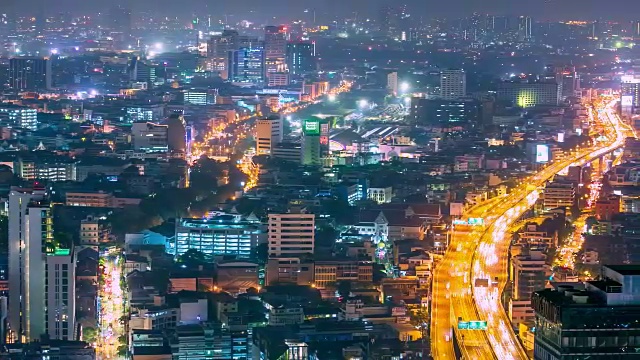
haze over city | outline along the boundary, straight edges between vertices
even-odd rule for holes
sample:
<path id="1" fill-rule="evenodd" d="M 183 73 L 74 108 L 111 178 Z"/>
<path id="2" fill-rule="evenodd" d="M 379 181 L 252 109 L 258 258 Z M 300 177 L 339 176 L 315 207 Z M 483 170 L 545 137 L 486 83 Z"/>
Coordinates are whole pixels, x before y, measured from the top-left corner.
<path id="1" fill-rule="evenodd" d="M 0 0 L 0 359 L 137 360 L 350 360 L 413 359 L 517 360 L 637 359 L 640 351 L 640 77 L 640 1 L 436 0 L 167 1 Z"/>

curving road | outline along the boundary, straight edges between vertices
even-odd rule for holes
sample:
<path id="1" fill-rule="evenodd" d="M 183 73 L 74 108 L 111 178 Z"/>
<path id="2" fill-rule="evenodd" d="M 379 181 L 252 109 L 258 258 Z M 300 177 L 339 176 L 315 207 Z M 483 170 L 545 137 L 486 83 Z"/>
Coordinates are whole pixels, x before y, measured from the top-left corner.
<path id="1" fill-rule="evenodd" d="M 466 217 L 484 217 L 485 228 L 468 228 L 456 233 L 444 258 L 434 272 L 432 303 L 431 338 L 432 354 L 435 359 L 455 359 L 452 336 L 456 336 L 464 359 L 527 359 L 527 355 L 516 336 L 499 298 L 507 280 L 508 253 L 510 241 L 508 230 L 538 199 L 538 190 L 557 174 L 565 171 L 567 167 L 585 164 L 623 146 L 625 138 L 633 135 L 630 130 L 618 117 L 614 110 L 617 100 L 597 102 L 598 116 L 593 117 L 594 121 L 605 129 L 605 139 L 585 149 L 579 149 L 562 161 L 550 164 L 528 179 L 506 197 L 499 198 L 472 210 Z M 454 330 L 460 317 L 464 321 L 482 320 L 487 322 L 487 330 Z M 497 279 L 496 283 L 480 287 L 474 286 L 474 279 Z"/>

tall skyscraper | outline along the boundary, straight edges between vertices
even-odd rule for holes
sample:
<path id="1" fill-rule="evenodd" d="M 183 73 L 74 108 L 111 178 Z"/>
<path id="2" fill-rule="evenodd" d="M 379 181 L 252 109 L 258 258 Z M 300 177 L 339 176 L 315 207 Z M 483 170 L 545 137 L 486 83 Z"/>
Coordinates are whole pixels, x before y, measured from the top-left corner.
<path id="1" fill-rule="evenodd" d="M 208 70 L 215 72 L 224 80 L 229 80 L 229 57 L 232 52 L 238 49 L 239 35 L 237 31 L 233 30 L 224 30 L 221 35 L 212 36 L 207 43 L 207 66 Z"/>
<path id="2" fill-rule="evenodd" d="M 234 82 L 241 83 L 247 83 L 259 85 L 264 84 L 266 79 L 265 68 L 265 51 L 263 43 L 258 41 L 254 41 L 240 46 L 240 48 L 229 52 L 228 79 Z"/>
<path id="3" fill-rule="evenodd" d="M 564 98 L 576 96 L 576 94 L 580 89 L 580 80 L 576 70 L 575 66 L 556 66 L 555 69 L 555 81 L 560 87 L 559 91 L 561 95 L 561 98 L 565 99 Z"/>
<path id="4" fill-rule="evenodd" d="M 302 165 L 311 165 L 315 166 L 320 165 L 322 157 L 321 134 L 321 124 L 319 119 L 311 119 L 303 121 L 303 132 L 301 149 L 302 153 L 301 158 Z"/>
<path id="5" fill-rule="evenodd" d="M 51 60 L 47 58 L 29 57 L 16 57 L 10 59 L 10 66 L 9 70 L 10 84 L 11 89 L 18 91 L 40 91 L 50 89 L 52 84 L 52 79 Z"/>
<path id="6" fill-rule="evenodd" d="M 269 214 L 268 224 L 269 244 L 269 258 L 298 258 L 305 255 L 313 255 L 314 250 L 315 230 L 315 215 L 303 213 L 289 213 L 285 214 Z"/>
<path id="7" fill-rule="evenodd" d="M 632 21 L 631 26 L 631 35 L 635 38 L 640 38 L 640 21 L 636 20 L 637 21 Z"/>
<path id="8" fill-rule="evenodd" d="M 47 242 L 51 241 L 53 236 L 51 215 L 49 206 L 45 201 L 45 191 L 41 190 L 12 189 L 9 195 L 9 294 L 9 328 L 10 336 L 16 341 L 28 342 L 37 340 L 46 332 L 45 319 L 45 250 Z"/>
<path id="9" fill-rule="evenodd" d="M 265 68 L 267 78 L 271 73 L 286 72 L 287 33 L 287 28 L 284 26 L 265 26 L 265 40 L 264 44 L 265 54 Z"/>
<path id="10" fill-rule="evenodd" d="M 65 340 L 75 340 L 75 267 L 76 263 L 73 251 L 69 249 L 59 249 L 52 253 L 48 253 L 46 257 L 45 274 L 45 302 L 44 306 L 45 318 L 45 328 L 48 334 L 51 339 Z"/>
<path id="11" fill-rule="evenodd" d="M 283 119 L 278 116 L 276 117 L 271 117 L 258 119 L 256 123 L 256 153 L 259 155 L 270 155 L 273 147 L 277 144 L 283 142 Z"/>
<path id="12" fill-rule="evenodd" d="M 530 321 L 534 319 L 534 313 L 531 304 L 531 297 L 533 292 L 544 289 L 552 270 L 546 262 L 547 257 L 540 251 L 525 249 L 522 253 L 512 257 L 510 272 L 510 279 L 513 285 L 511 298 L 509 304 L 509 315 L 512 322 L 516 325 L 522 322 Z"/>
<path id="13" fill-rule="evenodd" d="M 466 74 L 464 70 L 460 69 L 446 69 L 442 71 L 440 77 L 440 95 L 443 99 L 448 100 L 453 100 L 458 99 L 466 95 Z"/>
<path id="14" fill-rule="evenodd" d="M 299 41 L 290 43 L 287 46 L 287 67 L 291 75 L 298 76 L 308 72 L 313 72 L 316 68 L 316 56 L 315 43 L 308 41 Z"/>
<path id="15" fill-rule="evenodd" d="M 522 41 L 528 41 L 532 39 L 532 21 L 531 17 L 525 16 L 520 16 L 518 20 L 519 20 L 519 26 L 518 31 L 519 39 Z"/>

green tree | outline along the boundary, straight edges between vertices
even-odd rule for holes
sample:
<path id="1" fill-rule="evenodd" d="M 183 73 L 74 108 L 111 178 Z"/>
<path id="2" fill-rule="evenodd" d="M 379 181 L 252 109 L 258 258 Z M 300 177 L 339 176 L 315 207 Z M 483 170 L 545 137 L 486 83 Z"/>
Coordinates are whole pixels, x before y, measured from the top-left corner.
<path id="1" fill-rule="evenodd" d="M 97 341 L 98 331 L 96 328 L 90 327 L 83 327 L 82 329 L 82 333 L 83 341 L 84 341 L 91 344 Z"/>

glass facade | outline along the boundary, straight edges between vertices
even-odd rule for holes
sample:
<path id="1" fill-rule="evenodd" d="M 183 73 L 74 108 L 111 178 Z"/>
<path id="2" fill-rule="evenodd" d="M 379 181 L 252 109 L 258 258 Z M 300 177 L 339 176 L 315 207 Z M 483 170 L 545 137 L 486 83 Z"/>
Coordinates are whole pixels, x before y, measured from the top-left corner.
<path id="1" fill-rule="evenodd" d="M 181 219 L 176 225 L 175 248 L 176 256 L 180 256 L 190 249 L 194 249 L 206 254 L 215 256 L 220 255 L 230 255 L 242 258 L 250 258 L 252 250 L 257 246 L 259 236 L 262 232 L 260 223 L 256 221 L 242 220 L 240 216 L 228 215 L 224 215 L 208 219 Z"/>

